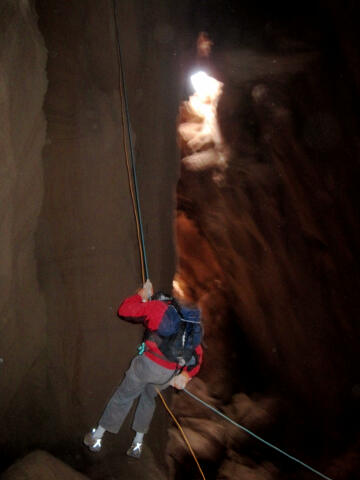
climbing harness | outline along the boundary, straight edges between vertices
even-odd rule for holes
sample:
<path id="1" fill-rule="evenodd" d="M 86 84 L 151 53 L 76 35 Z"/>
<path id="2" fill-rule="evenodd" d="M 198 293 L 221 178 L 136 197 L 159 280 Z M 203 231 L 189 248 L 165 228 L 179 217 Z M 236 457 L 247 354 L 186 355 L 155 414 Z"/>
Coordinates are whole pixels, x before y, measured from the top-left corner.
<path id="1" fill-rule="evenodd" d="M 209 409 L 229 422 L 235 426 L 241 429 L 266 445 L 272 448 L 308 469 L 314 473 L 327 480 L 332 480 L 331 478 L 325 475 L 311 467 L 305 463 L 299 460 L 295 457 L 290 455 L 284 451 L 267 441 L 263 439 L 248 429 L 244 427 L 227 416 L 215 408 L 192 393 L 184 388 L 183 391 L 188 395 Z"/>
<path id="2" fill-rule="evenodd" d="M 134 157 L 132 136 L 131 131 L 129 110 L 128 105 L 125 76 L 123 65 L 120 41 L 116 0 L 113 0 L 113 9 L 116 39 L 117 43 L 117 51 L 119 70 L 119 79 L 118 77 L 122 116 L 121 114 L 123 139 L 128 177 L 131 196 L 136 225 L 143 282 L 149 278 L 149 274 L 144 237 L 138 188 Z M 305 463 L 287 453 L 231 419 L 224 414 L 196 396 L 186 389 L 182 389 L 186 394 L 205 406 L 218 415 L 263 443 L 301 465 L 326 480 L 332 480 L 331 478 L 314 469 Z M 168 406 L 160 391 L 156 388 L 158 394 L 166 409 L 174 421 L 181 433 L 196 463 L 203 480 L 206 480 L 196 456 L 184 431 L 176 418 Z M 145 345 L 143 342 L 138 348 L 138 354 L 141 355 L 145 352 Z M 129 162 L 128 146 L 130 147 L 130 160 Z M 127 129 L 128 137 L 126 140 L 125 129 Z"/>

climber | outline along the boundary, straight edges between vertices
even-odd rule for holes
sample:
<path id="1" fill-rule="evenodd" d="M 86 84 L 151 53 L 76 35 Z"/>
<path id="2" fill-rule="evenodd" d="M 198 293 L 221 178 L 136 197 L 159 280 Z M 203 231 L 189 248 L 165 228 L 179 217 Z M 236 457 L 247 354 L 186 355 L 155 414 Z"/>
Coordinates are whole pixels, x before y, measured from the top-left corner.
<path id="1" fill-rule="evenodd" d="M 143 323 L 146 328 L 144 341 L 138 349 L 138 354 L 132 361 L 122 382 L 118 387 L 108 403 L 100 419 L 97 427 L 84 436 L 84 444 L 93 452 L 100 452 L 102 437 L 106 431 L 117 434 L 135 399 L 140 396 L 133 423 L 133 428 L 136 433 L 132 443 L 126 454 L 132 457 L 139 458 L 142 451 L 144 435 L 148 430 L 155 408 L 155 398 L 158 390 L 163 390 L 170 385 L 179 390 L 184 389 L 189 381 L 198 373 L 202 360 L 200 312 L 198 308 L 192 305 L 188 305 L 180 299 L 175 299 L 161 292 L 153 295 L 153 288 L 151 283 L 148 279 L 138 292 L 124 300 L 118 310 L 118 315 L 124 320 L 134 323 Z"/>

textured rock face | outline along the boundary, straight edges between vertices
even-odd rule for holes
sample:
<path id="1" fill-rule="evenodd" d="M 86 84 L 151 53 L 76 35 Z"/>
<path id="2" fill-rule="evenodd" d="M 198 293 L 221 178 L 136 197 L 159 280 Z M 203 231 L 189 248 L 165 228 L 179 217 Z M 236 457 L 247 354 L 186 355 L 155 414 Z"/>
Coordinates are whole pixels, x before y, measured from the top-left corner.
<path id="1" fill-rule="evenodd" d="M 351 478 L 359 468 L 358 434 L 353 424 L 359 415 L 359 377 L 356 358 L 359 345 L 358 306 L 358 251 L 359 247 L 358 194 L 355 178 L 358 174 L 359 124 L 351 94 L 358 96 L 353 68 L 346 66 L 349 59 L 346 38 L 352 34 L 339 32 L 330 22 L 317 33 L 308 25 L 291 32 L 291 23 L 269 23 L 247 43 L 243 33 L 242 48 L 231 47 L 227 34 L 237 21 L 225 17 L 208 66 L 225 85 L 218 107 L 218 119 L 223 141 L 219 143 L 204 130 L 204 119 L 186 103 L 181 110 L 179 133 L 183 159 L 178 194 L 179 281 L 189 295 L 200 300 L 205 318 L 205 363 L 200 376 L 191 383 L 193 392 L 229 414 L 233 419 L 335 478 Z M 271 450 L 224 423 L 190 399 L 176 397 L 174 406 L 210 478 L 278 479 L 288 477 L 290 468 L 295 478 L 304 478 L 305 472 L 274 457 Z M 193 465 L 176 433 L 172 432 L 173 442 L 168 446 L 180 478 Z M 352 56 L 351 65 L 357 64 L 358 56 Z"/>
<path id="2" fill-rule="evenodd" d="M 259 12 L 254 2 L 167 2 L 118 0 L 119 27 L 126 77 L 151 280 L 158 288 L 169 289 L 174 268 L 172 229 L 177 152 L 174 140 L 180 81 L 185 79 L 189 62 L 176 46 L 181 42 L 192 49 L 199 29 L 207 28 L 215 43 L 212 61 L 202 60 L 224 84 L 217 112 L 219 132 L 202 131 L 203 118 L 190 109 L 180 109 L 181 179 L 178 190 L 177 236 L 179 257 L 177 278 L 189 296 L 200 300 L 205 320 L 205 362 L 200 375 L 189 384 L 193 392 L 247 427 L 334 478 L 350 480 L 359 469 L 358 413 L 360 384 L 358 372 L 358 258 L 359 236 L 357 179 L 359 147 L 357 105 L 359 82 L 354 23 L 356 8 L 355 1 L 342 8 L 334 1 L 316 13 L 316 2 L 301 1 L 297 4 L 315 6 L 291 23 L 276 1 Z M 153 460 L 156 453 L 163 469 L 167 425 L 162 408 L 158 409 L 142 462 L 131 470 L 119 455 L 130 441 L 129 421 L 121 434 L 106 441 L 105 462 L 84 453 L 85 465 L 78 458 L 82 433 L 96 420 L 135 351 L 143 330 L 118 322 L 115 313 L 118 303 L 141 283 L 138 248 L 125 164 L 113 2 L 39 0 L 36 5 L 48 54 L 47 71 L 49 86 L 45 102 L 48 129 L 42 164 L 41 153 L 45 135 L 45 121 L 41 110 L 46 87 L 44 42 L 39 34 L 32 2 L 1 2 L 0 39 L 1 161 L 1 262 L 0 385 L 1 459 L 6 462 L 34 446 L 48 449 L 80 465 L 90 478 L 127 477 L 162 478 Z M 175 409 L 209 479 L 302 479 L 306 474 L 181 394 L 175 397 Z M 171 428 L 168 449 L 172 478 L 195 478 L 193 464 L 177 432 Z M 178 27 L 187 14 L 187 30 Z"/>
<path id="3" fill-rule="evenodd" d="M 0 146 L 1 153 L 0 174 L 0 355 L 0 420 L 2 433 L 0 441 L 0 457 L 10 450 L 23 447 L 29 444 L 29 437 L 25 440 L 19 432 L 26 430 L 30 433 L 33 422 L 39 426 L 38 431 L 34 432 L 33 438 L 39 441 L 39 432 L 47 418 L 43 416 L 46 391 L 46 320 L 45 305 L 38 285 L 35 255 L 35 235 L 43 194 L 43 174 L 41 153 L 45 138 L 46 123 L 42 108 L 47 85 L 45 72 L 46 50 L 37 26 L 37 20 L 31 1 L 3 1 L 0 7 Z"/>
<path id="4" fill-rule="evenodd" d="M 46 480 L 52 479 L 81 480 L 86 480 L 87 477 L 76 471 L 46 452 L 38 450 L 31 453 L 18 461 L 5 472 L 2 476 L 3 480 L 31 479 Z"/>

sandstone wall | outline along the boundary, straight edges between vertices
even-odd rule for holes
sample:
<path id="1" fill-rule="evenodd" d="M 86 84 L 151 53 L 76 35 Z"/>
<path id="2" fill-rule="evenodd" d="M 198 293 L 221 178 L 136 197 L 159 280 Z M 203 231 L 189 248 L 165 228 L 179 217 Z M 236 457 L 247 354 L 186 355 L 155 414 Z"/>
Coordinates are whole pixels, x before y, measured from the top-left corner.
<path id="1" fill-rule="evenodd" d="M 353 50 L 354 19 L 359 12 L 354 2 L 334 7 L 336 18 L 313 2 L 311 7 L 304 2 L 293 4 L 294 14 L 276 2 L 251 15 L 251 6 L 243 4 L 224 12 L 220 26 L 215 15 L 211 18 L 214 34 L 213 56 L 207 61 L 209 70 L 225 85 L 216 111 L 223 142 L 219 143 L 208 127 L 209 123 L 186 103 L 182 105 L 179 132 L 182 151 L 181 176 L 178 188 L 178 232 L 179 262 L 177 278 L 191 296 L 201 300 L 205 325 L 205 359 L 200 375 L 189 385 L 193 392 L 229 414 L 231 418 L 300 458 L 305 458 L 330 478 L 352 479 L 360 467 L 359 434 L 356 427 L 359 417 L 359 375 L 357 364 L 360 337 L 359 322 L 359 214 L 358 210 L 359 134 L 357 67 L 360 57 Z M 278 479 L 283 478 L 305 478 L 305 472 L 272 456 L 272 451 L 179 394 L 174 399 L 174 407 L 206 471 L 206 478 Z M 195 468 L 174 427 L 168 447 L 177 475 L 192 476 Z M 204 24 L 205 9 L 198 7 L 199 24 Z M 207 10 L 220 8 L 219 1 L 207 2 Z"/>
<path id="2" fill-rule="evenodd" d="M 2 477 L 3 480 L 32 479 L 32 478 L 40 480 L 58 479 L 77 480 L 86 480 L 87 477 L 76 471 L 46 452 L 40 450 L 36 450 L 17 461 L 15 464 L 10 467 Z"/>

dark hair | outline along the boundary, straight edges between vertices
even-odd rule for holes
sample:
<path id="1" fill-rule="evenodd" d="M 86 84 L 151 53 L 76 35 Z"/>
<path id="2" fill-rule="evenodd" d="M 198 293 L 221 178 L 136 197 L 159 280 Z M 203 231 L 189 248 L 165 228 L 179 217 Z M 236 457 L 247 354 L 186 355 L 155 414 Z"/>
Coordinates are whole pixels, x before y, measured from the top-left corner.
<path id="1" fill-rule="evenodd" d="M 171 301 L 173 300 L 173 297 L 170 295 L 164 292 L 160 291 L 157 291 L 159 292 L 155 292 L 151 297 L 151 300 Z"/>

